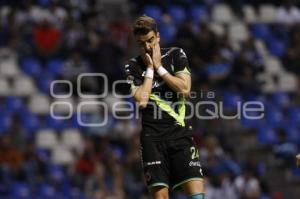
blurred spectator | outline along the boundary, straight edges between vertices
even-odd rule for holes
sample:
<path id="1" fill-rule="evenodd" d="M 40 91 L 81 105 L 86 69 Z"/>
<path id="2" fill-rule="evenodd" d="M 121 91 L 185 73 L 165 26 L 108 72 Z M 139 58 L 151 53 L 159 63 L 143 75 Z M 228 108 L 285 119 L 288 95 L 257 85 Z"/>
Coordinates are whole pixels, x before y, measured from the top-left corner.
<path id="1" fill-rule="evenodd" d="M 238 191 L 239 195 L 239 198 L 244 199 L 259 199 L 261 195 L 261 191 L 258 179 L 254 177 L 252 168 L 248 167 L 244 170 L 244 171 L 243 175 L 237 177 L 234 182 L 235 186 Z"/>
<path id="2" fill-rule="evenodd" d="M 279 129 L 278 132 L 278 136 L 279 142 L 275 145 L 273 147 L 273 154 L 274 152 L 276 159 L 277 157 L 277 161 L 282 161 L 282 165 L 284 166 L 291 167 L 295 164 L 295 157 L 297 154 L 297 146 L 294 144 L 288 141 L 287 132 L 286 133 L 284 129 Z M 280 162 L 276 162 L 278 163 L 279 166 L 280 164 Z"/>
<path id="3" fill-rule="evenodd" d="M 208 199 L 223 199 L 228 198 L 233 199 L 237 199 L 239 198 L 236 192 L 232 182 L 231 182 L 230 178 L 226 172 L 222 172 L 212 177 L 206 184 L 206 191 L 205 198 Z"/>
<path id="4" fill-rule="evenodd" d="M 42 20 L 38 24 L 33 30 L 33 38 L 36 48 L 37 52 L 43 60 L 45 57 L 46 59 L 50 56 L 53 56 L 59 50 L 61 39 L 61 34 L 60 30 L 59 30 L 53 26 L 47 18 L 43 17 Z"/>

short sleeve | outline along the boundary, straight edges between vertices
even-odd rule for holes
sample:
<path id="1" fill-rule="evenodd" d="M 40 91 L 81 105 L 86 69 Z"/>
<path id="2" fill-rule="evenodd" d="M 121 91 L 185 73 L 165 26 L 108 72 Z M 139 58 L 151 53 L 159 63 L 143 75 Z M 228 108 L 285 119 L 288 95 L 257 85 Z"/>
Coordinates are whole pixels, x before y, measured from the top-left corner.
<path id="1" fill-rule="evenodd" d="M 191 71 L 189 65 L 188 59 L 183 49 L 179 48 L 175 51 L 174 56 L 174 70 L 175 74 L 183 73 L 190 74 L 191 74 Z"/>
<path id="2" fill-rule="evenodd" d="M 129 83 L 131 87 L 131 89 L 137 86 L 140 86 L 142 83 L 141 75 L 137 72 L 139 71 L 135 69 L 135 67 L 134 63 L 130 62 L 129 63 L 125 65 L 125 74 L 128 85 Z"/>

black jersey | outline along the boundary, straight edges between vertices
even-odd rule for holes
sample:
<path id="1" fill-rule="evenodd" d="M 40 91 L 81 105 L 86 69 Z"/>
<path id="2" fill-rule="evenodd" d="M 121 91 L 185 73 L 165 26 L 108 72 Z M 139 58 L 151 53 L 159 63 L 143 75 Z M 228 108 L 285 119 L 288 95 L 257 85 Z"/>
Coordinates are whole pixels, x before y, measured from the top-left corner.
<path id="1" fill-rule="evenodd" d="M 171 132 L 179 127 L 185 127 L 185 101 L 184 97 L 170 88 L 159 75 L 155 71 L 154 75 L 151 94 L 146 108 L 141 109 L 143 133 L 146 136 L 160 139 L 163 138 L 174 138 L 180 136 L 173 132 Z M 179 73 L 185 73 L 190 74 L 190 70 L 187 57 L 185 53 L 181 48 L 172 47 L 170 48 L 161 48 L 161 59 L 162 65 L 170 74 L 175 75 Z M 128 64 L 125 65 L 125 71 L 128 82 L 131 85 L 132 89 L 143 84 L 144 78 L 147 68 L 143 61 L 141 56 L 139 56 L 129 60 Z"/>

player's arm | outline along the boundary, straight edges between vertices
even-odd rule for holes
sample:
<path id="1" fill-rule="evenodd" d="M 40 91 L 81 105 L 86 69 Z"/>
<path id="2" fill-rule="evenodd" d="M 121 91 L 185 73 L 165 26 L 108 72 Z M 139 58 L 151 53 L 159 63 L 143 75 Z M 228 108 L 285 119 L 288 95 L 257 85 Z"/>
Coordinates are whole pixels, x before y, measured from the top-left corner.
<path id="1" fill-rule="evenodd" d="M 159 44 L 156 44 L 153 50 L 152 56 L 154 67 L 155 69 L 162 78 L 171 89 L 182 94 L 184 96 L 188 96 L 190 92 L 191 88 L 191 77 L 189 72 L 176 73 L 175 76 L 169 73 L 163 67 L 161 63 L 161 56 Z"/>
<path id="2" fill-rule="evenodd" d="M 151 58 L 150 55 L 146 54 L 143 57 L 144 61 L 147 66 L 147 69 L 143 83 L 139 86 L 132 89 L 132 95 L 137 103 L 138 103 L 139 107 L 144 108 L 146 107 L 149 100 L 149 96 L 150 96 L 152 88 L 152 84 L 154 72 L 153 67 L 153 63 Z"/>
<path id="3" fill-rule="evenodd" d="M 297 166 L 300 167 L 300 153 L 296 156 Z"/>
<path id="4" fill-rule="evenodd" d="M 171 89 L 182 94 L 182 95 L 187 97 L 189 95 L 191 88 L 191 79 L 190 75 L 183 73 L 176 74 L 175 76 L 171 75 L 170 73 L 166 73 L 166 74 L 162 76 L 162 78 Z"/>

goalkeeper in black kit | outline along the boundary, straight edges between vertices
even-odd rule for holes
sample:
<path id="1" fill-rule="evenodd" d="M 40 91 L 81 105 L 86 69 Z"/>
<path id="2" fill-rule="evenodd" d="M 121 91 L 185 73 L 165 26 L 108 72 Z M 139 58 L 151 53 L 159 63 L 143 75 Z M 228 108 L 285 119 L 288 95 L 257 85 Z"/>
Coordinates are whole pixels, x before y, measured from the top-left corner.
<path id="1" fill-rule="evenodd" d="M 141 145 L 141 156 L 145 179 L 150 192 L 154 199 L 168 199 L 169 188 L 174 190 L 181 188 L 190 199 L 204 199 L 204 189 L 203 176 L 199 159 L 199 154 L 198 150 L 195 146 L 192 136 L 192 127 L 186 124 L 185 117 L 186 108 L 185 105 L 185 98 L 188 97 L 191 87 L 191 72 L 189 66 L 187 57 L 182 48 L 175 47 L 167 48 L 159 48 L 160 37 L 155 20 L 145 15 L 138 18 L 133 25 L 133 33 L 140 50 L 140 55 L 129 60 L 128 64 L 125 65 L 126 78 L 131 87 L 132 95 L 139 106 L 141 110 L 142 118 L 142 130 L 140 139 Z"/>

